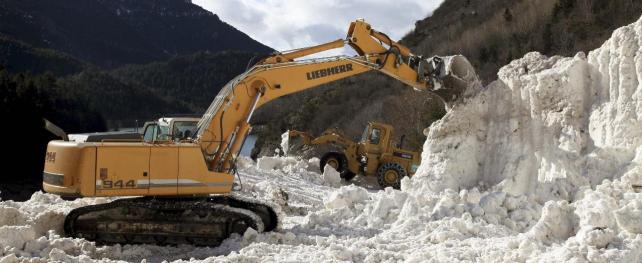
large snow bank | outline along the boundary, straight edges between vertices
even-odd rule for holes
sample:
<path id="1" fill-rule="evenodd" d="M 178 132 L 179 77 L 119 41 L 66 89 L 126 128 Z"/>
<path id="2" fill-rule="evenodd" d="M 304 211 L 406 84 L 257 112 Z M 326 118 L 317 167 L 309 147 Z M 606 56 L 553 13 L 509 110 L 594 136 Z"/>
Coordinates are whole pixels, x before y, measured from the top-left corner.
<path id="1" fill-rule="evenodd" d="M 536 52 L 530 53 L 502 68 L 498 75 L 499 79 L 456 106 L 442 119 L 425 131 L 427 138 L 422 155 L 422 164 L 414 178 L 402 181 L 402 191 L 387 191 L 368 195 L 358 194 L 363 190 L 345 186 L 326 200 L 326 209 L 309 215 L 309 226 L 330 228 L 337 225 L 379 233 L 369 238 L 344 244 L 351 250 L 359 250 L 351 259 L 360 261 L 399 260 L 418 261 L 431 260 L 516 261 L 635 262 L 642 256 L 642 195 L 634 190 L 641 185 L 642 169 L 642 24 L 641 20 L 616 31 L 602 47 L 589 53 L 588 57 L 581 52 L 572 58 L 544 56 Z M 365 253 L 360 247 L 375 249 Z"/>
<path id="2" fill-rule="evenodd" d="M 36 193 L 27 203 L 0 202 L 0 260 L 65 261 L 87 261 L 105 258 L 128 260 L 195 259 L 210 262 L 247 262 L 266 261 L 449 262 L 464 261 L 489 262 L 639 262 L 642 257 L 642 194 L 637 192 L 642 182 L 642 20 L 620 29 L 599 49 L 569 58 L 530 53 L 502 68 L 498 74 L 499 80 L 478 91 L 456 106 L 441 120 L 427 129 L 421 167 L 413 178 L 404 178 L 400 192 L 391 188 L 374 192 L 352 185 L 336 188 L 327 186 L 315 165 L 318 161 L 303 161 L 290 157 L 264 157 L 256 164 L 244 159 L 239 166 L 245 194 L 262 196 L 287 206 L 298 203 L 303 209 L 285 209 L 284 226 L 278 232 L 258 233 L 250 230 L 241 236 L 235 235 L 216 248 L 137 246 L 98 246 L 85 240 L 59 237 L 63 216 L 73 207 L 106 201 L 102 199 L 82 199 L 67 203 L 52 195 Z"/>
<path id="3" fill-rule="evenodd" d="M 544 200 L 555 198 L 572 200 L 579 189 L 596 186 L 606 179 L 618 178 L 627 173 L 639 173 L 640 166 L 633 160 L 642 143 L 642 64 L 641 44 L 642 21 L 619 29 L 602 47 L 589 53 L 588 59 L 582 52 L 571 58 L 557 56 L 548 58 L 536 52 L 530 53 L 502 68 L 498 73 L 499 81 L 493 83 L 463 104 L 458 106 L 425 132 L 428 138 L 424 146 L 423 161 L 414 184 L 424 186 L 434 191 L 439 191 L 446 188 L 457 189 L 478 187 L 502 191 L 516 195 L 525 194 Z"/>

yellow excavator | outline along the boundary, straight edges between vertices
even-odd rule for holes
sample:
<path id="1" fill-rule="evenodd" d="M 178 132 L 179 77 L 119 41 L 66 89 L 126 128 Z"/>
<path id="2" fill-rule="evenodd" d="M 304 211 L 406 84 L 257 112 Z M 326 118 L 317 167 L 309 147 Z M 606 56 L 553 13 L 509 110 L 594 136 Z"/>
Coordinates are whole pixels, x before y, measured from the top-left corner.
<path id="1" fill-rule="evenodd" d="M 420 153 L 403 149 L 404 135 L 396 146 L 392 142 L 394 129 L 391 125 L 377 122 L 370 122 L 366 127 L 359 142 L 354 142 L 335 128 L 326 129 L 320 136 L 315 137 L 306 132 L 291 130 L 287 133 L 290 139 L 301 138 L 304 145 L 317 146 L 330 144 L 342 148 L 342 151 L 331 151 L 324 153 L 320 159 L 319 167 L 323 174 L 325 165 L 329 165 L 339 172 L 342 179 L 349 181 L 359 174 L 367 176 L 375 176 L 381 188 L 392 187 L 399 190 L 402 177 L 412 176 L 416 171 L 420 163 Z"/>
<path id="2" fill-rule="evenodd" d="M 277 52 L 260 60 L 246 71 L 233 79 L 222 88 L 198 123 L 195 132 L 181 138 L 154 135 L 164 131 L 153 125 L 145 131 L 141 140 L 115 140 L 104 139 L 98 142 L 80 142 L 56 139 L 48 144 L 43 175 L 43 188 L 47 192 L 64 196 L 85 197 L 123 197 L 108 203 L 75 208 L 67 216 L 63 225 L 66 235 L 95 241 L 101 243 L 135 243 L 216 245 L 233 233 L 242 233 L 250 227 L 258 231 L 273 231 L 279 224 L 276 209 L 267 203 L 231 195 L 236 172 L 235 160 L 250 129 L 250 120 L 255 110 L 270 101 L 282 96 L 302 91 L 330 82 L 371 71 L 379 71 L 418 90 L 434 92 L 447 101 L 455 99 L 469 84 L 474 71 L 466 59 L 460 56 L 424 58 L 411 53 L 409 49 L 393 41 L 386 35 L 373 29 L 364 20 L 356 20 L 350 24 L 346 38 L 315 46 L 284 52 Z M 333 49 L 340 48 L 346 45 L 352 47 L 358 55 L 306 59 L 302 57 Z"/>

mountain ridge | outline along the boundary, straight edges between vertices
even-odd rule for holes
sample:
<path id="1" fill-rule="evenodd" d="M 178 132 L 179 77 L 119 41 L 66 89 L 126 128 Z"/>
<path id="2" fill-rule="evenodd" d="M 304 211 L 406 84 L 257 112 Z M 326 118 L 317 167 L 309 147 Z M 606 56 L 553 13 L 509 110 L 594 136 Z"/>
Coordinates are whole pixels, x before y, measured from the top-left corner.
<path id="1" fill-rule="evenodd" d="M 218 16 L 188 1 L 178 0 L 145 1 L 127 0 L 72 0 L 50 1 L 26 0 L 8 0 L 0 3 L 0 35 L 19 40 L 39 48 L 46 48 L 61 51 L 84 61 L 106 68 L 114 68 L 128 64 L 143 64 L 166 59 L 179 55 L 187 55 L 200 51 L 217 52 L 227 50 L 236 50 L 263 53 L 272 53 L 273 49 L 262 44 L 226 23 L 220 20 Z"/>

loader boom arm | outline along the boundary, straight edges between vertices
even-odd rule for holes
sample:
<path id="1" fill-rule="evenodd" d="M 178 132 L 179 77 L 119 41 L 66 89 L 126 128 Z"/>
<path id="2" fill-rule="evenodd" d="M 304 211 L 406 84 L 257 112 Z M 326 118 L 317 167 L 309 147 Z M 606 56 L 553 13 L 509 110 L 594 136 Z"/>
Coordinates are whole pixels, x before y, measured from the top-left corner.
<path id="1" fill-rule="evenodd" d="M 324 84 L 374 70 L 379 71 L 418 90 L 433 90 L 433 73 L 421 64 L 431 62 L 414 55 L 405 47 L 391 40 L 384 34 L 373 30 L 370 25 L 362 20 L 357 20 L 350 25 L 346 39 L 341 39 L 324 44 L 271 55 L 256 64 L 223 87 L 199 122 L 196 140 L 200 145 L 210 171 L 229 173 L 233 167 L 234 160 L 250 128 L 249 122 L 255 109 L 278 97 L 302 91 Z M 358 56 L 341 56 L 302 60 L 295 59 L 329 50 L 343 47 L 346 43 L 357 52 Z"/>
<path id="2" fill-rule="evenodd" d="M 344 148 L 348 148 L 356 144 L 355 142 L 347 138 L 343 135 L 336 129 L 332 128 L 334 129 L 329 129 L 323 132 L 321 136 L 315 137 L 310 134 L 306 132 L 299 131 L 293 130 L 289 131 L 289 138 L 301 137 L 305 145 L 319 145 L 331 143 L 340 146 Z"/>

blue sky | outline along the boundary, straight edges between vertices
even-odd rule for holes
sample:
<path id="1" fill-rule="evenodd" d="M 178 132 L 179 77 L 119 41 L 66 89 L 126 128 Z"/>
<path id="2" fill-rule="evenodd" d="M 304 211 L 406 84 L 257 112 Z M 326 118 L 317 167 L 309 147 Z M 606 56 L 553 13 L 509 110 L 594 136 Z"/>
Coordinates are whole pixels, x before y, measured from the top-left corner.
<path id="1" fill-rule="evenodd" d="M 216 14 L 224 21 L 249 35 L 260 42 L 278 50 L 288 50 L 327 42 L 340 38 L 344 38 L 350 22 L 358 18 L 363 18 L 379 31 L 386 33 L 394 40 L 398 40 L 413 29 L 416 21 L 424 18 L 440 5 L 443 0 L 326 0 L 318 1 L 296 0 L 193 0 L 194 3 Z M 350 53 L 344 49 L 328 54 Z"/>

